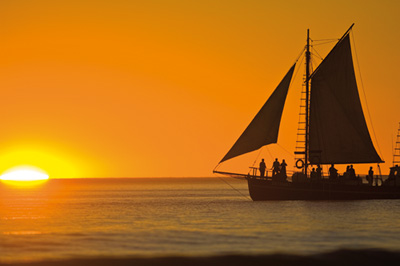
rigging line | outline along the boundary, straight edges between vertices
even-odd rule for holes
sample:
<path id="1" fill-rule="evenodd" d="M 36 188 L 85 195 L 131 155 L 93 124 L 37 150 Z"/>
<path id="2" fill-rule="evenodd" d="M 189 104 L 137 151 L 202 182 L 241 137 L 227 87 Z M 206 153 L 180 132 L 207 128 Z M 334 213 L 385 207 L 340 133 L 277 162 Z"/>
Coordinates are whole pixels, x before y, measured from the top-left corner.
<path id="1" fill-rule="evenodd" d="M 217 170 L 217 169 L 220 165 L 220 163 L 218 163 L 213 170 L 213 172 Z"/>
<path id="2" fill-rule="evenodd" d="M 333 42 L 334 41 L 338 41 L 338 39 L 337 38 L 334 38 L 330 39 L 325 39 L 311 40 L 314 42 L 328 41 Z"/>
<path id="3" fill-rule="evenodd" d="M 318 62 L 314 59 L 317 59 L 321 61 L 323 61 L 323 59 L 317 52 L 313 53 L 315 52 L 310 52 L 312 57 L 312 61 L 315 63 L 316 63 Z"/>
<path id="4" fill-rule="evenodd" d="M 295 157 L 295 156 L 281 145 L 277 143 L 277 145 L 281 148 L 288 154 L 293 158 Z"/>
<path id="5" fill-rule="evenodd" d="M 312 58 L 310 62 L 313 64 L 318 65 L 318 64 L 314 58 Z"/>
<path id="6" fill-rule="evenodd" d="M 336 39 L 334 40 L 325 42 L 316 44 L 313 44 L 313 46 L 318 46 L 327 44 L 335 42 L 339 40 L 340 39 Z"/>
<path id="7" fill-rule="evenodd" d="M 379 172 L 379 177 L 382 181 L 382 175 L 380 165 L 378 162 L 377 165 Z M 377 181 L 376 180 L 376 182 L 377 182 Z"/>
<path id="8" fill-rule="evenodd" d="M 274 160 L 274 156 L 272 154 L 270 149 L 268 148 L 267 147 L 267 151 L 271 159 L 272 162 Z"/>
<path id="9" fill-rule="evenodd" d="M 269 154 L 269 157 L 270 155 L 272 162 L 274 158 L 273 157 L 269 149 L 267 147 L 267 150 Z"/>
<path id="10" fill-rule="evenodd" d="M 267 148 L 268 153 L 271 158 L 271 161 L 274 161 L 274 158 L 271 153 L 269 149 Z M 271 169 L 272 169 L 272 168 L 271 167 Z"/>
<path id="11" fill-rule="evenodd" d="M 262 150 L 264 147 L 262 147 L 259 151 L 256 157 L 256 158 L 253 163 L 252 167 L 254 167 L 254 166 L 256 163 L 260 155 Z M 251 168 L 248 173 L 249 175 L 252 170 Z"/>
<path id="12" fill-rule="evenodd" d="M 297 58 L 296 59 L 294 63 L 295 64 L 296 64 L 304 52 L 306 48 L 306 46 L 304 46 L 301 51 Z"/>
<path id="13" fill-rule="evenodd" d="M 248 196 L 244 194 L 240 191 L 234 187 L 221 177 L 218 178 L 221 180 L 229 186 L 234 190 L 240 194 L 242 196 L 248 200 L 252 201 L 250 200 L 252 199 Z"/>
<path id="14" fill-rule="evenodd" d="M 323 58 L 313 46 L 311 47 L 312 49 L 315 53 L 315 54 L 313 52 L 314 56 L 316 54 L 321 60 L 323 60 Z"/>
<path id="15" fill-rule="evenodd" d="M 372 130 L 379 153 L 383 158 L 383 155 L 380 149 L 380 148 L 376 135 L 369 109 L 366 95 L 365 91 L 362 77 L 361 73 L 360 66 L 358 59 L 357 51 L 356 49 L 355 40 L 354 31 L 352 31 L 352 37 L 354 50 L 357 63 L 361 86 L 363 93 L 364 98 L 368 116 Z"/>
<path id="16" fill-rule="evenodd" d="M 301 68 L 299 67 L 297 67 L 297 69 L 291 81 L 291 83 L 295 81 L 294 80 L 296 79 L 298 73 Z M 302 65 L 304 58 L 305 57 L 301 57 L 301 60 L 299 64 L 297 65 Z M 303 52 L 299 55 L 301 56 L 305 50 L 305 47 L 302 51 Z"/>

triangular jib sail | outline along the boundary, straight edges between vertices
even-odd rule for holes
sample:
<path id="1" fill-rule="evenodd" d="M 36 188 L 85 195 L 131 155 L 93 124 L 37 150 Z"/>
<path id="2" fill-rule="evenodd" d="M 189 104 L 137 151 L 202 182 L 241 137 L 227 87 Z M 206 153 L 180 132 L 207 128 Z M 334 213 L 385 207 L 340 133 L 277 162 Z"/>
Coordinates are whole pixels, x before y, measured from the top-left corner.
<path id="1" fill-rule="evenodd" d="M 349 35 L 346 35 L 334 48 L 313 74 L 311 80 L 310 118 L 309 133 L 309 161 L 313 164 L 329 164 L 333 163 L 337 164 L 356 163 L 377 163 L 382 162 L 373 145 L 365 120 L 359 96 L 353 65 Z"/>
<path id="2" fill-rule="evenodd" d="M 277 142 L 278 135 L 281 118 L 288 90 L 294 70 L 296 64 L 294 64 L 283 79 L 267 101 L 248 126 L 233 146 L 220 162 L 220 163 L 232 158 L 258 149 L 265 145 Z"/>

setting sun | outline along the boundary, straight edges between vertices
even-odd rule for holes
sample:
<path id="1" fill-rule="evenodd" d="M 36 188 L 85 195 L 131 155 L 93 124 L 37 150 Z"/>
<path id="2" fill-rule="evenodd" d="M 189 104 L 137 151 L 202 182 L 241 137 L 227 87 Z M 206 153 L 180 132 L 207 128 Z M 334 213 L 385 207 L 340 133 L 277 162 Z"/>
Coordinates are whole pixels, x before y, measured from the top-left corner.
<path id="1" fill-rule="evenodd" d="M 49 176 L 41 170 L 39 169 L 25 167 L 23 168 L 12 169 L 8 171 L 7 171 L 0 176 L 0 180 L 9 181 L 32 181 L 45 180 L 49 179 Z"/>

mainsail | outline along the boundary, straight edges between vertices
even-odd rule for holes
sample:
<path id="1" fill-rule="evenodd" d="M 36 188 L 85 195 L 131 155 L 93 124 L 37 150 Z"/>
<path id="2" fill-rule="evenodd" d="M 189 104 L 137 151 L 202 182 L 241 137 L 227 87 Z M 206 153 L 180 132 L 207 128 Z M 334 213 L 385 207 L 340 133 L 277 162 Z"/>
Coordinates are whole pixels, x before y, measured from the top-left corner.
<path id="1" fill-rule="evenodd" d="M 265 145 L 277 142 L 278 135 L 281 118 L 288 90 L 295 66 L 294 64 L 269 98 L 236 142 L 220 162 L 220 163 L 232 158 L 258 149 Z"/>
<path id="2" fill-rule="evenodd" d="M 313 164 L 329 164 L 333 163 L 337 164 L 356 163 L 377 163 L 382 162 L 373 145 L 365 120 L 358 92 L 352 58 L 349 35 L 346 35 L 334 48 L 313 74 L 311 78 L 310 116 L 309 135 L 309 161 Z"/>

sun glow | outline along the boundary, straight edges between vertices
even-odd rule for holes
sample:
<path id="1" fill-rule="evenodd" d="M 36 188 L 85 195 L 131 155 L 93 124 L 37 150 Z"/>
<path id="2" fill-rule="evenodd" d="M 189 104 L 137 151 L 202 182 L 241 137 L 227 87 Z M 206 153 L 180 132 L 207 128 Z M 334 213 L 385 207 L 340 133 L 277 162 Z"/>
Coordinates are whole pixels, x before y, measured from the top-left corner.
<path id="1" fill-rule="evenodd" d="M 45 180 L 49 179 L 49 176 L 43 171 L 39 169 L 31 167 L 20 167 L 22 168 L 17 168 L 11 169 L 7 171 L 0 176 L 0 180 L 7 181 L 38 181 Z"/>
<path id="2" fill-rule="evenodd" d="M 8 174 L 17 170 L 30 170 L 50 176 L 52 178 L 73 178 L 77 176 L 78 168 L 80 171 L 84 171 L 88 168 L 82 162 L 84 162 L 89 165 L 91 164 L 85 156 L 81 156 L 73 151 L 64 146 L 57 143 L 49 143 L 39 140 L 25 140 L 21 139 L 9 143 L 7 147 L 2 147 L 2 151 L 0 154 L 0 175 Z M 25 177 L 25 173 L 29 176 L 37 176 L 37 174 L 32 175 L 26 172 L 21 172 Z M 0 176 L 0 181 L 4 177 Z M 35 144 L 32 142 L 38 142 Z"/>

